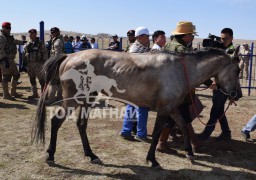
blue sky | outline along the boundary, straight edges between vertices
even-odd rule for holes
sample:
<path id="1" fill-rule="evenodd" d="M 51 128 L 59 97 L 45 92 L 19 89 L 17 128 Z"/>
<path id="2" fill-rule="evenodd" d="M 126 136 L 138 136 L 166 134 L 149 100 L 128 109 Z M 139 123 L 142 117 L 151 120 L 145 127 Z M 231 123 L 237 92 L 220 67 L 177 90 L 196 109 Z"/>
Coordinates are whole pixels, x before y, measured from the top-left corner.
<path id="1" fill-rule="evenodd" d="M 81 0 L 64 0 L 60 1 L 54 0 L 9 0 L 2 3 L 0 20 L 1 22 L 8 21 L 12 23 L 12 32 L 26 32 L 32 28 L 39 29 L 39 22 L 44 20 L 46 31 L 55 26 L 60 28 L 60 30 L 73 31 L 81 33 L 92 34 L 103 33 L 116 34 L 124 37 L 129 29 L 134 29 L 139 26 L 145 26 L 152 32 L 156 30 L 164 30 L 169 37 L 171 33 L 175 28 L 178 21 L 190 21 L 194 23 L 200 38 L 205 38 L 209 33 L 219 35 L 220 31 L 225 27 L 229 27 L 233 29 L 235 39 L 239 39 L 256 40 L 256 24 L 254 20 L 256 5 L 256 0 L 159 0 L 155 1 L 145 0 L 95 0 L 91 1 Z"/>

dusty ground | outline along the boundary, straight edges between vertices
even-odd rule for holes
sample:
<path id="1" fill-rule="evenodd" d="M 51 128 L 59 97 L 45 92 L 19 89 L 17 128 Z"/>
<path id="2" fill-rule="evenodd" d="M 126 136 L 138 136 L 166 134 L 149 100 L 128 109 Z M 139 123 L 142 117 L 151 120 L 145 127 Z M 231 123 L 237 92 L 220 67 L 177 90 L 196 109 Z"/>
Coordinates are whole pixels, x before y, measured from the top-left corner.
<path id="1" fill-rule="evenodd" d="M 171 155 L 156 153 L 157 158 L 164 170 L 156 170 L 151 168 L 145 161 L 146 155 L 149 148 L 149 144 L 136 142 L 131 142 L 121 139 L 118 134 L 121 128 L 122 123 L 122 119 L 94 119 L 89 121 L 88 130 L 89 139 L 93 150 L 101 159 L 104 164 L 100 165 L 91 164 L 88 158 L 83 156 L 83 151 L 79 135 L 74 121 L 70 120 L 66 121 L 60 129 L 56 155 L 56 165 L 52 167 L 47 165 L 44 161 L 45 152 L 49 142 L 50 130 L 50 120 L 47 121 L 47 132 L 46 145 L 31 145 L 30 140 L 31 128 L 36 108 L 37 100 L 31 101 L 27 100 L 29 85 L 26 74 L 22 74 L 23 83 L 19 87 L 18 91 L 25 95 L 16 101 L 0 100 L 0 179 L 256 179 L 256 156 L 255 156 L 256 144 L 243 142 L 240 131 L 243 126 L 256 112 L 256 93 L 253 89 L 252 94 L 249 98 L 244 90 L 245 96 L 227 111 L 227 115 L 232 132 L 232 140 L 228 142 L 216 142 L 215 137 L 221 132 L 218 124 L 210 140 L 205 143 L 200 153 L 196 153 L 196 160 L 195 164 L 191 164 L 185 157 L 182 144 L 169 139 L 170 146 L 177 150 L 179 154 Z M 203 112 L 201 119 L 205 122 L 207 122 L 211 105 L 210 90 L 199 91 L 199 97 L 203 102 L 206 107 Z M 148 129 L 149 139 L 151 136 L 152 128 L 156 114 L 151 112 L 148 122 Z M 201 132 L 204 126 L 197 120 L 192 123 L 197 133 Z M 119 107 L 123 104 L 117 103 L 111 104 Z M 252 132 L 252 137 L 256 139 L 256 134 Z"/>

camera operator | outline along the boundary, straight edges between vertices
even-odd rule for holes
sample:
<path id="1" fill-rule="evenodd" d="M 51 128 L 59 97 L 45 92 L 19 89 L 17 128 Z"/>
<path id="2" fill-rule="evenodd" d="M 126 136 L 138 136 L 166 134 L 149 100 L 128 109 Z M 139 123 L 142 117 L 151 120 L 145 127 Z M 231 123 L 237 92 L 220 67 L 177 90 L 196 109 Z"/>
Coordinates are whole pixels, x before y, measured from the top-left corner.
<path id="1" fill-rule="evenodd" d="M 224 113 L 224 109 L 225 103 L 228 98 L 228 96 L 224 94 L 219 90 L 217 88 L 218 85 L 214 82 L 212 84 L 213 93 L 212 100 L 213 103 L 210 114 L 210 118 L 207 124 L 212 126 L 205 126 L 205 128 L 203 132 L 198 136 L 201 141 L 204 141 L 208 139 L 215 128 L 215 123 L 216 123 L 218 119 L 221 127 L 222 133 L 218 136 L 216 140 L 218 141 L 231 139 L 231 132 L 228 123 L 227 119 Z M 221 32 L 220 41 L 215 41 L 213 44 L 218 48 L 225 49 L 228 54 L 232 54 L 235 50 L 235 48 L 232 42 L 233 38 L 233 30 L 229 28 L 224 28 Z M 221 120 L 219 118 L 222 116 Z"/>
<path id="2" fill-rule="evenodd" d="M 233 39 L 233 33 L 232 29 L 228 28 L 224 28 L 221 32 L 221 36 L 220 37 L 213 35 L 209 34 L 208 38 L 204 39 L 203 42 L 203 47 L 213 47 L 222 49 L 227 50 L 225 51 L 229 54 L 232 54 L 234 52 L 235 48 L 233 45 L 232 41 Z"/>

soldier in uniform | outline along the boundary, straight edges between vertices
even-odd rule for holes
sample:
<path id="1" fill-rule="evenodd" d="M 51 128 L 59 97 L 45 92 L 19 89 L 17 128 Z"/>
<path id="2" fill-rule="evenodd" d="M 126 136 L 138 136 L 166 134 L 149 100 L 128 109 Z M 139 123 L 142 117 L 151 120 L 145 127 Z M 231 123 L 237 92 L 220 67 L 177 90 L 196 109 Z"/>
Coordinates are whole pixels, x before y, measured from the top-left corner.
<path id="1" fill-rule="evenodd" d="M 136 40 L 135 34 L 135 30 L 129 30 L 127 33 L 127 35 L 129 43 L 127 47 L 126 48 L 125 52 L 129 52 L 130 45 L 131 46 Z"/>
<path id="2" fill-rule="evenodd" d="M 27 66 L 28 75 L 30 80 L 31 85 L 32 95 L 27 98 L 32 99 L 40 97 L 38 95 L 36 81 L 36 77 L 37 77 L 41 86 L 41 92 L 43 91 L 44 85 L 45 84 L 44 79 L 43 73 L 41 72 L 43 63 L 48 59 L 47 49 L 43 41 L 41 41 L 37 35 L 37 30 L 35 29 L 31 29 L 27 32 L 29 33 L 30 41 L 25 45 L 23 55 L 23 60 L 26 62 Z"/>
<path id="3" fill-rule="evenodd" d="M 59 55 L 60 54 L 64 54 L 64 40 L 62 35 L 60 35 L 60 31 L 59 28 L 55 27 L 54 27 L 50 29 L 52 37 L 50 44 L 51 44 L 50 55 L 51 56 Z M 50 89 L 48 98 L 49 98 L 46 102 L 46 104 L 50 104 L 54 102 L 56 100 L 58 100 L 62 99 L 62 91 L 59 77 L 58 79 L 56 79 L 51 83 L 51 87 Z M 57 96 L 55 100 L 55 96 L 55 95 L 57 91 Z"/>
<path id="4" fill-rule="evenodd" d="M 17 82 L 20 76 L 20 74 L 18 70 L 16 65 L 15 60 L 14 61 L 17 51 L 17 45 L 23 45 L 24 43 L 23 41 L 17 40 L 10 34 L 11 30 L 11 23 L 9 22 L 3 22 L 0 37 L 0 67 L 2 74 L 2 79 L 3 95 L 3 99 L 15 100 L 14 96 L 15 97 L 20 97 L 21 95 L 16 92 Z M 11 95 L 9 92 L 8 84 L 11 80 L 12 78 L 11 91 Z"/>

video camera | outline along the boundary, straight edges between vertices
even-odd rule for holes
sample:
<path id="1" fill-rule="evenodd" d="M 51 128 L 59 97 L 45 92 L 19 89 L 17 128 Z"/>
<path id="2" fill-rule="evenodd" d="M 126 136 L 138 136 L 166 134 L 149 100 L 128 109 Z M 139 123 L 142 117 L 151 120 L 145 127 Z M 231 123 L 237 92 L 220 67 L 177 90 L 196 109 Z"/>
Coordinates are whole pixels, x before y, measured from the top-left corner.
<path id="1" fill-rule="evenodd" d="M 223 48 L 223 42 L 221 42 L 221 38 L 215 35 L 213 35 L 209 33 L 208 38 L 204 39 L 203 38 L 202 46 L 205 47 L 210 47 Z"/>

